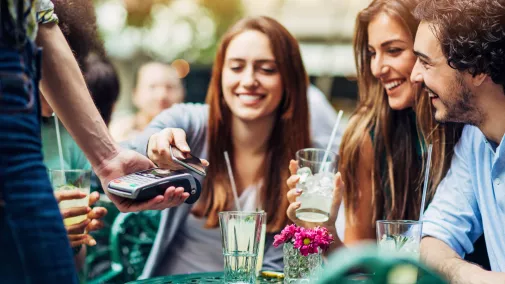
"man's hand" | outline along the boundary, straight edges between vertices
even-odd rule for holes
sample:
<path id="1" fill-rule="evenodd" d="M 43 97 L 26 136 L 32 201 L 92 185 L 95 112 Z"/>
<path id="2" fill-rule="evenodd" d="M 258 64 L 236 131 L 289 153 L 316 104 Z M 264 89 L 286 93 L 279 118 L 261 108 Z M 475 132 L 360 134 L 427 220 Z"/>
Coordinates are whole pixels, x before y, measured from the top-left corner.
<path id="1" fill-rule="evenodd" d="M 148 158 L 147 158 L 134 151 L 122 149 L 120 149 L 118 154 L 103 162 L 101 166 L 96 169 L 95 172 L 101 181 L 102 187 L 110 199 L 117 207 L 122 212 L 136 212 L 146 210 L 163 210 L 167 208 L 175 207 L 180 205 L 189 197 L 189 193 L 186 193 L 182 187 L 171 187 L 167 188 L 164 195 L 159 195 L 149 200 L 141 202 L 117 196 L 108 192 L 108 183 L 112 180 L 132 173 L 156 167 Z"/>

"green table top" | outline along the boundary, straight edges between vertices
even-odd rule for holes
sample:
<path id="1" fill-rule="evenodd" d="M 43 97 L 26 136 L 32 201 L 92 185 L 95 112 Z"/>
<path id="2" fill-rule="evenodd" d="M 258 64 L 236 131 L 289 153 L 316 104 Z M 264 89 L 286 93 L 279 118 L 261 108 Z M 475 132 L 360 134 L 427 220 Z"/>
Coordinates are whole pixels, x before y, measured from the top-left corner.
<path id="1" fill-rule="evenodd" d="M 224 277 L 223 272 L 210 272 L 208 273 L 194 273 L 190 274 L 176 275 L 166 276 L 137 281 L 129 282 L 129 284 L 159 284 L 178 283 L 182 284 L 187 283 L 224 283 Z M 259 276 L 256 283 L 283 283 L 283 279 L 275 278 L 264 278 Z"/>

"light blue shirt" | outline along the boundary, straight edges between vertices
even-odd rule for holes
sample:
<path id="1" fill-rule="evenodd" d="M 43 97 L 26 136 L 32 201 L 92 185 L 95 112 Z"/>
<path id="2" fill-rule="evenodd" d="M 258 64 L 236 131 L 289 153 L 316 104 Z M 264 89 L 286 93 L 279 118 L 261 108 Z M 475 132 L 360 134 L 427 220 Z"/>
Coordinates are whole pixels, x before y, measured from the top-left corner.
<path id="1" fill-rule="evenodd" d="M 443 241 L 462 257 L 466 254 L 473 251 L 473 243 L 484 233 L 492 271 L 505 271 L 505 135 L 499 145 L 488 141 L 480 130 L 473 126 L 465 126 L 461 139 L 455 148 L 455 153 L 448 173 L 439 186 L 434 198 L 426 212 L 423 227 L 423 236 L 431 236 Z"/>

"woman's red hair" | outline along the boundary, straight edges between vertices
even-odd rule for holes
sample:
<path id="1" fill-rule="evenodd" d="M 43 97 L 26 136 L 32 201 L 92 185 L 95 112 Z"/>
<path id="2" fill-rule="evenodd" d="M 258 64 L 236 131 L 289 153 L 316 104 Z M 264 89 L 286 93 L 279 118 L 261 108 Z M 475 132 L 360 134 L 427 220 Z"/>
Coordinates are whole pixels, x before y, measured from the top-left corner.
<path id="1" fill-rule="evenodd" d="M 233 151 L 231 127 L 231 118 L 232 114 L 223 97 L 221 81 L 223 68 L 227 47 L 236 35 L 249 30 L 259 31 L 267 36 L 279 70 L 284 88 L 283 97 L 276 113 L 277 117 L 271 134 L 262 172 L 258 172 L 258 177 L 262 177 L 262 185 L 259 193 L 260 203 L 267 214 L 267 231 L 271 232 L 280 231 L 288 221 L 286 214 L 288 203 L 286 196 L 288 188 L 285 182 L 289 176 L 288 167 L 289 161 L 294 157 L 297 150 L 310 146 L 308 105 L 307 98 L 308 78 L 302 60 L 297 41 L 282 25 L 273 19 L 264 16 L 242 19 L 230 28 L 222 38 L 214 62 L 211 79 L 207 95 L 207 102 L 210 108 L 208 127 L 208 156 L 210 164 L 200 200 L 193 210 L 197 216 L 208 217 L 206 227 L 218 227 L 218 213 L 233 208 L 233 196 L 225 162 L 223 152 L 228 151 L 232 160 L 234 155 Z"/>

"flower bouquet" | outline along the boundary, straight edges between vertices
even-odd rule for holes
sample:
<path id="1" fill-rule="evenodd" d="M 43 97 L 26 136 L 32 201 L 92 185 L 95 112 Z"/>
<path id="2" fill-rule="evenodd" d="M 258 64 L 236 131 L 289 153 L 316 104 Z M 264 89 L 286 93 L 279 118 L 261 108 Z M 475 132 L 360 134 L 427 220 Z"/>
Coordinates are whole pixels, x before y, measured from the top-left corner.
<path id="1" fill-rule="evenodd" d="M 311 228 L 311 229 L 299 227 L 295 225 L 288 225 L 283 229 L 281 233 L 275 236 L 273 246 L 277 247 L 283 243 L 284 261 L 284 283 L 305 283 L 315 281 L 319 276 L 322 266 L 322 252 L 328 249 L 331 244 L 334 240 L 333 236 L 330 234 L 326 228 L 322 227 Z"/>

